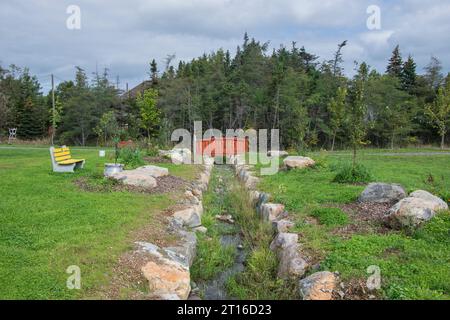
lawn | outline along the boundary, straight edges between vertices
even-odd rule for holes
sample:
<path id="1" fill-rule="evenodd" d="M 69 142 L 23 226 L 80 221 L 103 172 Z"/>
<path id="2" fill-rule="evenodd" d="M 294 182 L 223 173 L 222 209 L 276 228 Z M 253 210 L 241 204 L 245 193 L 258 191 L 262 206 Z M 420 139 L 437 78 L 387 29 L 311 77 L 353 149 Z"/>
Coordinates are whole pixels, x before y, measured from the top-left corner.
<path id="1" fill-rule="evenodd" d="M 101 286 L 108 283 L 113 267 L 121 253 L 131 248 L 132 244 L 129 238 L 131 232 L 149 223 L 154 215 L 173 204 L 178 195 L 145 194 L 126 192 L 89 192 L 83 191 L 73 183 L 76 178 L 85 177 L 93 181 L 101 181 L 103 165 L 108 159 L 98 157 L 98 149 L 72 149 L 73 156 L 87 159 L 85 169 L 74 174 L 52 173 L 49 152 L 47 148 L 26 149 L 22 148 L 8 149 L 0 149 L 0 299 L 73 299 L 91 296 Z M 66 286 L 67 275 L 66 270 L 69 265 L 78 265 L 81 270 L 81 290 L 69 290 Z M 171 174 L 187 179 L 195 178 L 196 170 L 191 166 L 177 166 L 165 163 L 159 165 L 168 167 Z"/>
<path id="2" fill-rule="evenodd" d="M 422 228 L 411 234 L 394 231 L 383 234 L 375 232 L 357 232 L 350 237 L 343 237 L 335 232 L 338 228 L 352 223 L 351 218 L 338 208 L 344 204 L 355 202 L 365 185 L 340 184 L 331 182 L 338 167 L 352 158 L 346 154 L 338 154 L 312 153 L 311 157 L 317 159 L 320 165 L 314 168 L 304 170 L 282 171 L 275 175 L 263 177 L 258 189 L 271 193 L 274 202 L 284 203 L 291 214 L 295 217 L 296 225 L 294 231 L 299 233 L 305 250 L 320 258 L 320 268 L 333 271 L 338 270 L 345 281 L 367 279 L 366 268 L 371 265 L 380 266 L 382 275 L 382 289 L 376 293 L 381 298 L 404 299 L 450 299 L 450 216 L 448 212 L 442 213 Z M 408 192 L 419 189 L 427 190 L 449 201 L 450 195 L 450 155 L 382 155 L 370 150 L 361 154 L 359 159 L 373 174 L 376 181 L 402 184 Z M 424 150 L 408 150 L 408 152 L 421 152 Z M 312 218 L 319 223 L 310 223 Z"/>

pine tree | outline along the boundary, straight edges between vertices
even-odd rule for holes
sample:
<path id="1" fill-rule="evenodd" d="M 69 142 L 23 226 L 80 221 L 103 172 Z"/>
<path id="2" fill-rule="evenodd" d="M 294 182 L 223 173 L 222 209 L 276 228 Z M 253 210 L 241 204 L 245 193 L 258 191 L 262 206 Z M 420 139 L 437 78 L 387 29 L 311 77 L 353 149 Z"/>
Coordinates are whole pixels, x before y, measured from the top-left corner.
<path id="1" fill-rule="evenodd" d="M 393 77 L 401 78 L 402 76 L 403 64 L 401 55 L 399 47 L 399 45 L 397 45 L 392 53 L 392 55 L 389 61 L 386 72 L 389 75 Z"/>
<path id="2" fill-rule="evenodd" d="M 150 64 L 150 78 L 151 76 L 152 85 L 155 86 L 158 84 L 158 71 L 157 64 L 155 60 L 156 59 L 153 59 Z"/>
<path id="3" fill-rule="evenodd" d="M 411 93 L 416 84 L 416 80 L 417 76 L 416 71 L 416 64 L 410 54 L 407 61 L 403 64 L 403 65 L 401 81 L 402 83 L 402 88 L 406 91 L 410 93 Z"/>

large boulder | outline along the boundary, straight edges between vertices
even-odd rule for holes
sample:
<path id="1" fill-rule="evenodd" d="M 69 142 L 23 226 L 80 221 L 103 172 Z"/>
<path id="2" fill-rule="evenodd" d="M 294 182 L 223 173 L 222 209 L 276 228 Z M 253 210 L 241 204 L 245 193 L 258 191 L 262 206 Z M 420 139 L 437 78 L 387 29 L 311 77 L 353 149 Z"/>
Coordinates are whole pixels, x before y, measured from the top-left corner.
<path id="1" fill-rule="evenodd" d="M 315 273 L 299 281 L 299 287 L 300 295 L 303 300 L 331 300 L 332 298 L 333 291 L 335 288 L 337 280 L 335 274 L 327 271 Z"/>
<path id="2" fill-rule="evenodd" d="M 312 159 L 308 157 L 296 156 L 287 156 L 283 161 L 283 162 L 287 169 L 293 169 L 300 168 L 298 169 L 304 168 L 315 165 L 315 161 Z"/>
<path id="3" fill-rule="evenodd" d="M 446 209 L 447 207 L 438 202 L 434 201 L 425 200 L 421 198 L 413 197 L 408 197 L 401 200 L 390 209 L 387 214 L 387 220 L 390 225 L 395 228 L 414 228 L 429 220 L 434 217 L 437 211 Z"/>
<path id="4" fill-rule="evenodd" d="M 153 188 L 157 186 L 157 182 L 155 178 L 147 173 L 142 171 L 136 170 L 127 170 L 113 174 L 109 177 L 122 182 L 123 184 L 128 185 L 147 188 Z"/>
<path id="5" fill-rule="evenodd" d="M 147 174 L 156 178 L 158 177 L 167 176 L 169 173 L 168 169 L 166 168 L 161 167 L 152 165 L 147 165 L 138 168 L 134 170 L 143 174 Z"/>
<path id="6" fill-rule="evenodd" d="M 407 194 L 403 187 L 397 184 L 375 183 L 370 183 L 364 190 L 359 197 L 359 202 L 369 202 L 382 203 L 395 202 L 405 198 Z"/>
<path id="7" fill-rule="evenodd" d="M 448 206 L 447 203 L 440 198 L 426 191 L 422 190 L 418 190 L 411 193 L 410 196 L 411 197 L 417 198 L 429 201 L 435 203 L 435 206 L 440 209 L 437 210 L 448 210 Z"/>

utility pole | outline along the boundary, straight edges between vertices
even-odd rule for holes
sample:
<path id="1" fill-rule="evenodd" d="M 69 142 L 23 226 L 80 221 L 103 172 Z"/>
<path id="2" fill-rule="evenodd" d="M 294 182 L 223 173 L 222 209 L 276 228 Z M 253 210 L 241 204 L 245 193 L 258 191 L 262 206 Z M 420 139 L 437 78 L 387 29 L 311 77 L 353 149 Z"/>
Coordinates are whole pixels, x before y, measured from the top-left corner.
<path id="1" fill-rule="evenodd" d="M 52 73 L 51 76 L 52 94 L 52 134 L 51 139 L 52 147 L 54 144 L 54 137 L 56 128 L 55 109 L 55 103 L 54 84 L 54 77 Z"/>

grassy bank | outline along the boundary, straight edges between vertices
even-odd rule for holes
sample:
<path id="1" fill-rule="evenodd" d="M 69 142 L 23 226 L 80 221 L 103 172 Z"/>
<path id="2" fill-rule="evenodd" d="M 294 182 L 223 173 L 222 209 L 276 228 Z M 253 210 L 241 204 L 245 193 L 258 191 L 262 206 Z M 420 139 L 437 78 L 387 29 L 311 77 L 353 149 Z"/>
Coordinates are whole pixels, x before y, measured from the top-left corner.
<path id="1" fill-rule="evenodd" d="M 152 222 L 154 215 L 171 205 L 176 198 L 177 194 L 145 194 L 126 192 L 89 192 L 81 190 L 73 181 L 83 177 L 94 183 L 102 183 L 103 164 L 107 159 L 98 157 L 98 150 L 73 150 L 73 157 L 87 159 L 85 169 L 73 174 L 52 173 L 49 152 L 47 148 L 40 150 L 12 149 L 0 149 L 0 276 L 0 299 L 65 299 L 82 298 L 108 282 L 114 265 L 119 255 L 132 245 L 129 238 L 130 232 Z M 71 265 L 78 265 L 81 270 L 81 290 L 68 290 L 66 286 L 66 268 Z M 192 167 L 160 164 L 169 168 L 170 173 L 188 179 L 194 178 L 196 171 Z"/>
<path id="2" fill-rule="evenodd" d="M 447 239 L 450 229 L 450 218 L 448 212 L 442 213 L 416 232 L 409 234 L 384 228 L 379 220 L 362 220 L 366 213 L 365 209 L 351 207 L 363 189 L 364 185 L 341 184 L 331 182 L 336 174 L 336 170 L 344 163 L 350 160 L 349 156 L 328 157 L 323 154 L 316 153 L 311 156 L 320 160 L 322 166 L 303 170 L 283 171 L 275 175 L 263 177 L 259 188 L 272 194 L 274 202 L 285 203 L 296 223 L 295 232 L 299 233 L 303 248 L 308 252 L 315 262 L 321 262 L 320 269 L 340 272 L 343 280 L 348 284 L 365 282 L 369 274 L 365 271 L 369 265 L 380 266 L 382 279 L 382 289 L 374 293 L 377 297 L 393 299 L 450 299 L 450 244 Z M 372 173 L 377 181 L 402 184 L 408 192 L 419 189 L 427 190 L 448 200 L 450 187 L 449 155 L 401 156 L 361 155 L 360 160 Z"/>

